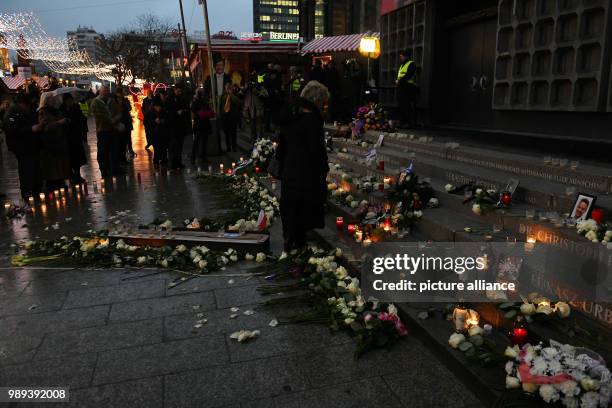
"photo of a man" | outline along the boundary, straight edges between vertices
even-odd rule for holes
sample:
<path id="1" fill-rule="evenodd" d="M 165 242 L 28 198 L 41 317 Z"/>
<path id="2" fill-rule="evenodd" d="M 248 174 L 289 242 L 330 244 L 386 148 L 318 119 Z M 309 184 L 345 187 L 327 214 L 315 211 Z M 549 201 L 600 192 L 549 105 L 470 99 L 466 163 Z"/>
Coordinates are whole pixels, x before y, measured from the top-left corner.
<path id="1" fill-rule="evenodd" d="M 587 219 L 593 206 L 596 197 L 587 195 L 585 194 L 579 193 L 575 203 L 571 214 L 571 218 L 573 218 L 577 221 L 582 221 Z"/>

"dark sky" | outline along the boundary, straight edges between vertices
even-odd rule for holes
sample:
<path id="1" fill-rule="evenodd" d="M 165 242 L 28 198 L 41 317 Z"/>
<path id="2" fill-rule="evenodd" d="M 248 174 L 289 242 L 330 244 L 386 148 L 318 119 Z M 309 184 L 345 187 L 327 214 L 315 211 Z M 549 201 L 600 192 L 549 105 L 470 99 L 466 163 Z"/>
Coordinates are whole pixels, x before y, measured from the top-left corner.
<path id="1" fill-rule="evenodd" d="M 168 18 L 174 24 L 180 23 L 180 17 L 178 0 L 0 0 L 0 12 L 31 11 L 37 15 L 48 34 L 52 36 L 65 36 L 67 31 L 75 28 L 80 25 L 91 26 L 97 31 L 102 33 L 112 31 L 126 26 L 139 15 L 149 13 Z M 233 31 L 239 35 L 240 31 L 252 31 L 252 0 L 208 0 L 211 29 L 212 34 L 222 30 Z M 203 30 L 203 21 L 202 10 L 196 0 L 183 0 L 185 19 L 187 28 L 190 33 L 196 30 Z"/>

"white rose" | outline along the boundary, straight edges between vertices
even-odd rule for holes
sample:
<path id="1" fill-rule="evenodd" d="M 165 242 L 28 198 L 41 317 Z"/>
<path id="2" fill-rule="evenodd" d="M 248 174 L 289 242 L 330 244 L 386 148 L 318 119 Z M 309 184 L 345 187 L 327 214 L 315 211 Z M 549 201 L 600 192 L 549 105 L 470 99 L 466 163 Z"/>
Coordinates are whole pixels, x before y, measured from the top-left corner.
<path id="1" fill-rule="evenodd" d="M 349 325 L 353 323 L 354 321 L 354 319 L 352 318 L 346 318 L 344 321 L 345 325 Z"/>
<path id="2" fill-rule="evenodd" d="M 235 255 L 231 255 L 230 258 L 230 260 L 233 262 L 237 262 L 238 260 L 238 256 L 234 254 Z"/>
<path id="3" fill-rule="evenodd" d="M 181 244 L 176 247 L 176 250 L 181 253 L 187 251 L 187 247 L 185 245 Z"/>
<path id="4" fill-rule="evenodd" d="M 168 267 L 169 264 L 167 259 L 165 259 L 161 261 L 161 265 L 165 268 L 169 268 Z"/>
<path id="5" fill-rule="evenodd" d="M 433 197 L 429 199 L 428 206 L 432 208 L 438 207 L 439 203 L 439 200 L 437 198 Z"/>
<path id="6" fill-rule="evenodd" d="M 541 384 L 539 391 L 540 395 L 542 398 L 546 403 L 556 402 L 559 398 L 559 394 L 557 390 L 554 386 L 547 384 L 543 384 L 542 386 Z"/>
<path id="7" fill-rule="evenodd" d="M 142 256 L 137 258 L 137 263 L 141 265 L 146 263 L 147 262 L 147 258 L 144 256 Z"/>
<path id="8" fill-rule="evenodd" d="M 516 358 L 519 354 L 519 349 L 518 345 L 514 345 L 516 346 L 506 348 L 504 354 L 507 357 L 512 358 Z"/>
<path id="9" fill-rule="evenodd" d="M 536 312 L 536 308 L 534 304 L 530 303 L 524 303 L 520 306 L 520 310 L 523 315 L 528 316 L 533 314 Z"/>
<path id="10" fill-rule="evenodd" d="M 555 305 L 555 312 L 562 318 L 566 318 L 570 315 L 571 311 L 571 309 L 569 305 L 565 302 L 557 302 Z"/>
<path id="11" fill-rule="evenodd" d="M 468 332 L 469 336 L 481 335 L 483 333 L 483 329 L 479 326 L 473 326 L 469 328 Z"/>
<path id="12" fill-rule="evenodd" d="M 445 187 L 444 186 L 446 192 L 449 192 L 455 188 L 452 184 L 446 184 Z"/>
<path id="13" fill-rule="evenodd" d="M 465 337 L 463 334 L 457 333 L 453 333 L 450 337 L 448 341 L 449 345 L 453 348 L 457 349 L 459 345 L 465 341 Z"/>
<path id="14" fill-rule="evenodd" d="M 541 313 L 547 315 L 551 314 L 553 311 L 552 307 L 548 304 L 541 304 L 537 306 L 536 313 Z"/>
<path id="15" fill-rule="evenodd" d="M 339 281 L 347 277 L 348 276 L 348 272 L 347 271 L 344 267 L 340 266 L 335 270 L 334 274 Z"/>
<path id="16" fill-rule="evenodd" d="M 340 248 L 336 248 L 335 255 L 337 257 L 341 257 L 342 255 L 342 250 Z"/>
<path id="17" fill-rule="evenodd" d="M 476 188 L 475 194 L 478 195 L 482 194 L 483 193 L 483 189 L 482 188 L 478 188 L 477 190 Z"/>
<path id="18" fill-rule="evenodd" d="M 387 308 L 387 312 L 391 315 L 393 315 L 397 316 L 398 312 L 397 308 L 393 305 L 395 304 L 389 304 Z"/>
<path id="19" fill-rule="evenodd" d="M 414 217 L 417 218 L 421 218 L 423 214 L 421 210 L 417 210 L 413 212 Z"/>
<path id="20" fill-rule="evenodd" d="M 265 261 L 266 259 L 266 255 L 263 253 L 261 252 L 256 255 L 256 262 L 260 263 Z"/>
<path id="21" fill-rule="evenodd" d="M 473 204 L 472 209 L 472 210 L 475 214 L 480 215 L 482 214 L 482 210 L 480 205 L 478 204 Z"/>
<path id="22" fill-rule="evenodd" d="M 580 384 L 582 388 L 586 391 L 594 391 L 598 389 L 599 389 L 600 385 L 599 381 L 589 377 L 585 377 L 581 379 Z"/>
<path id="23" fill-rule="evenodd" d="M 199 261 L 198 265 L 199 269 L 204 269 L 207 265 L 207 261 L 203 260 Z"/>
<path id="24" fill-rule="evenodd" d="M 519 388 L 520 386 L 520 381 L 518 378 L 511 376 L 506 376 L 506 388 L 509 389 Z"/>

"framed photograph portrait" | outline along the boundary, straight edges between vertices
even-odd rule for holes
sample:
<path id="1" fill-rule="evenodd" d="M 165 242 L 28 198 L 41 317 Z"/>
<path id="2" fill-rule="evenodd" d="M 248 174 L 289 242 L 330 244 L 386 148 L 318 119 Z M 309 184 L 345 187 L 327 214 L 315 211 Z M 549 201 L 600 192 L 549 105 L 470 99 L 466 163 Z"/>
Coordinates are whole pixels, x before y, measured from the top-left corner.
<path id="1" fill-rule="evenodd" d="M 571 212 L 569 216 L 577 221 L 587 220 L 595 203 L 597 197 L 595 196 L 583 193 L 578 193 L 577 197 Z"/>

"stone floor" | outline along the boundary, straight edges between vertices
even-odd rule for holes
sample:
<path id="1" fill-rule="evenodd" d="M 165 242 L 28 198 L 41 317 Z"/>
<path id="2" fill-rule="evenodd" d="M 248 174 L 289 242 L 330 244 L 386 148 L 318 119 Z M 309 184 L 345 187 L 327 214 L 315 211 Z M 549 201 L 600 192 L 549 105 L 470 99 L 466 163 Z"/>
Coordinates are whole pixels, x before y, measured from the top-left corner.
<path id="1" fill-rule="evenodd" d="M 353 360 L 354 341 L 343 333 L 332 334 L 325 326 L 303 325 L 268 325 L 282 311 L 256 308 L 262 299 L 256 289 L 260 281 L 249 274 L 250 264 L 237 264 L 218 274 L 194 279 L 175 287 L 169 285 L 177 276 L 167 272 L 150 270 L 13 268 L 9 264 L 10 244 L 17 240 L 75 234 L 91 228 L 105 228 L 117 211 L 130 211 L 123 217 L 135 222 L 147 222 L 159 216 L 177 221 L 190 216 L 215 215 L 215 196 L 186 172 L 180 175 L 155 174 L 149 157 L 142 148 L 145 142 L 140 128 L 133 135 L 138 154 L 128 178 L 106 183 L 103 195 L 95 160 L 83 172 L 89 183 L 88 194 L 68 197 L 65 203 L 48 202 L 46 212 L 38 204 L 36 213 L 21 220 L 1 220 L 0 234 L 0 386 L 68 386 L 71 391 L 71 403 L 57 406 L 174 408 L 184 407 L 482 407 L 481 403 L 452 372 L 441 363 L 430 349 L 413 336 L 409 336 L 390 351 L 374 351 L 358 361 Z M 4 150 L 0 170 L 0 191 L 7 192 L 9 200 L 17 201 L 18 189 L 14 160 Z M 260 329 L 262 335 L 251 342 L 240 344 L 229 338 L 229 334 L 239 329 Z M 95 135 L 90 135 L 90 156 L 95 157 Z M 197 330 L 193 326 L 203 317 L 209 321 Z M 230 319 L 232 307 L 239 307 L 238 317 Z M 98 193 L 93 192 L 93 181 L 98 185 Z M 244 315 L 246 310 L 255 310 L 253 315 Z M 272 235 L 278 236 L 277 222 Z"/>

